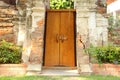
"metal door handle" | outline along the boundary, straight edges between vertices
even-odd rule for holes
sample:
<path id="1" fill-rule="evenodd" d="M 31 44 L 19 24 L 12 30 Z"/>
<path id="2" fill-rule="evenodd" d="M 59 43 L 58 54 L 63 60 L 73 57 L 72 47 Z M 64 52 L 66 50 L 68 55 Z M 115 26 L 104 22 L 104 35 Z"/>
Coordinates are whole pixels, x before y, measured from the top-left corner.
<path id="1" fill-rule="evenodd" d="M 61 35 L 61 42 L 65 42 L 63 41 L 67 40 L 67 37 L 63 35 Z"/>
<path id="2" fill-rule="evenodd" d="M 67 41 L 67 37 L 66 36 L 57 34 L 56 36 L 56 40 L 57 44 L 61 39 L 62 44 L 66 39 Z"/>
<path id="3" fill-rule="evenodd" d="M 58 44 L 59 40 L 59 34 L 57 34 L 56 37 L 56 41 Z"/>

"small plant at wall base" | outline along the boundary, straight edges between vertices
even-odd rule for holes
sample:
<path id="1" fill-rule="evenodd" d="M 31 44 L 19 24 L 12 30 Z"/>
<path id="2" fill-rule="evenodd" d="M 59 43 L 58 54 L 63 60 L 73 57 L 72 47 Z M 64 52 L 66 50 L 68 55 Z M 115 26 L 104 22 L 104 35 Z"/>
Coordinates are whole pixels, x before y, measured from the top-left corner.
<path id="1" fill-rule="evenodd" d="M 26 74 L 27 64 L 23 63 L 21 63 L 22 61 L 21 62 L 22 59 L 21 58 L 22 48 L 10 42 L 5 41 L 5 40 L 1 41 L 0 42 L 0 76 L 9 76 L 18 75 L 22 75 Z"/>
<path id="2" fill-rule="evenodd" d="M 91 47 L 85 50 L 85 51 L 90 54 L 91 57 L 94 58 L 95 62 L 100 63 L 109 63 L 120 64 L 120 47 L 112 46 L 97 46 L 99 47 L 89 46 Z"/>
<path id="3" fill-rule="evenodd" d="M 18 46 L 12 43 L 8 42 L 4 40 L 0 42 L 0 64 L 7 64 L 5 63 L 10 64 L 16 64 L 21 63 L 21 55 L 22 51 L 21 47 Z"/>
<path id="4" fill-rule="evenodd" d="M 74 0 L 50 0 L 50 8 L 53 9 L 73 9 L 74 7 Z"/>

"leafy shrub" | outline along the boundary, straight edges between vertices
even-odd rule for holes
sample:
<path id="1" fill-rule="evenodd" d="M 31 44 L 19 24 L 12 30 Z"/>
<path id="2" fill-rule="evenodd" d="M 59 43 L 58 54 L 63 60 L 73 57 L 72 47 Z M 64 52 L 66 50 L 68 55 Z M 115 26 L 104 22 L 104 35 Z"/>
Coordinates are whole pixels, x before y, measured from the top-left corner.
<path id="1" fill-rule="evenodd" d="M 15 63 L 16 64 L 21 62 L 21 53 L 22 49 L 14 44 L 6 41 L 4 40 L 0 42 L 0 64 L 11 63 Z"/>
<path id="2" fill-rule="evenodd" d="M 53 9 L 73 9 L 74 7 L 74 0 L 50 0 L 50 8 Z"/>
<path id="3" fill-rule="evenodd" d="M 90 54 L 90 56 L 94 57 L 97 61 L 99 63 L 113 63 L 120 64 L 120 47 L 112 46 L 100 46 L 102 47 L 98 46 L 100 47 L 89 46 L 91 47 L 85 50 L 85 51 Z"/>

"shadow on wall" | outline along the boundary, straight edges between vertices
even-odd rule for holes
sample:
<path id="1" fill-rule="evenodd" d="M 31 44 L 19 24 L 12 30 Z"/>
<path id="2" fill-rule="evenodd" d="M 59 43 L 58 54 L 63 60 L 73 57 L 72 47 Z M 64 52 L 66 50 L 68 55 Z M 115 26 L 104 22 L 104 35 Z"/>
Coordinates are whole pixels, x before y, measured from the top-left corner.
<path id="1" fill-rule="evenodd" d="M 16 5 L 16 0 L 0 0 L 1 1 L 2 1 L 8 4 L 12 5 Z"/>

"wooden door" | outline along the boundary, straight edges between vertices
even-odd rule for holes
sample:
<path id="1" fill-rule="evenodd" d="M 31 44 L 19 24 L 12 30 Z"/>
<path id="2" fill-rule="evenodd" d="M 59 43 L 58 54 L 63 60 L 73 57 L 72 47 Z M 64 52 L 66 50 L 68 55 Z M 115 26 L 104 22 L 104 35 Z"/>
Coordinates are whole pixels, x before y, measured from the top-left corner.
<path id="1" fill-rule="evenodd" d="M 75 65 L 75 50 L 74 45 L 75 47 L 74 42 L 75 38 L 74 33 L 75 30 L 73 29 L 75 28 L 74 25 L 74 12 L 72 11 L 48 11 L 47 14 L 47 19 L 46 30 L 45 47 L 45 66 L 67 66 L 74 67 Z"/>

